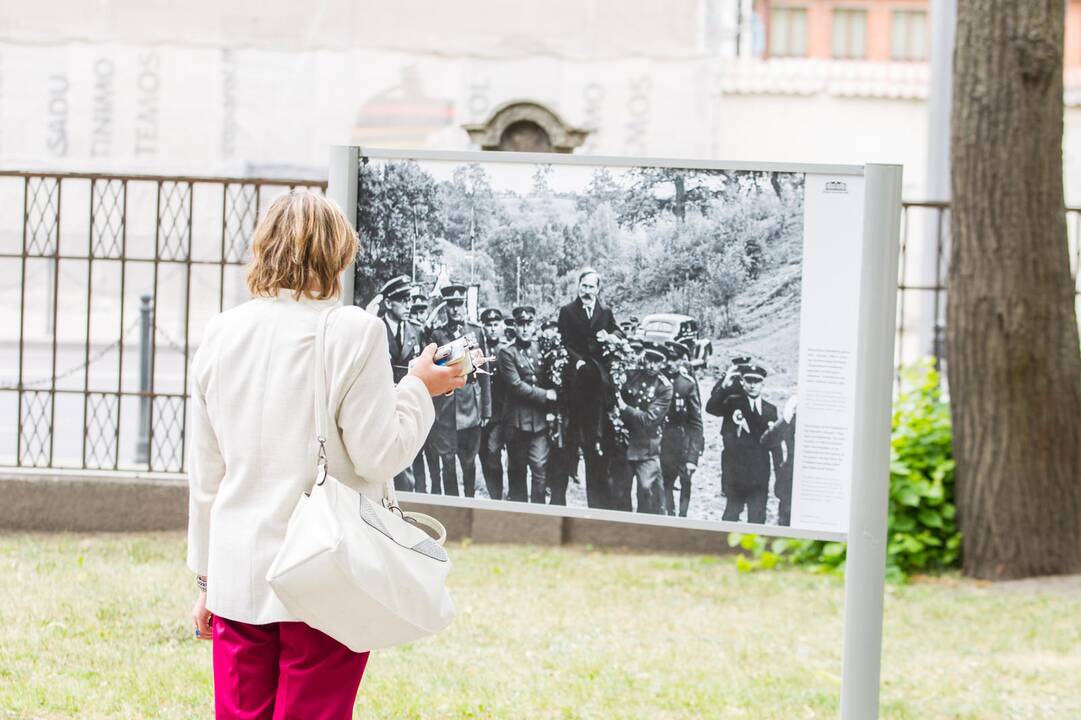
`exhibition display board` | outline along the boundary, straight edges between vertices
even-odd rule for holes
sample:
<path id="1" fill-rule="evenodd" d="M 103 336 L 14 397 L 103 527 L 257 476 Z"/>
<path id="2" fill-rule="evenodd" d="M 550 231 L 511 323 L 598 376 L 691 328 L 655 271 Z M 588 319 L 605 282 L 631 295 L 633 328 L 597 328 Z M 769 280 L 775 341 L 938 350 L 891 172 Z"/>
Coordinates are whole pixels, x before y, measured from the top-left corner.
<path id="1" fill-rule="evenodd" d="M 437 419 L 424 450 L 395 481 L 402 498 L 414 502 L 848 542 L 842 718 L 876 717 L 889 473 L 889 447 L 901 167 L 881 165 L 845 166 L 576 156 L 552 154 L 373 150 L 344 146 L 332 150 L 329 192 L 356 224 L 361 244 L 354 274 L 347 273 L 346 299 L 385 318 L 392 364 L 401 373 L 422 345 L 472 335 L 492 367 L 450 398 L 437 399 Z"/>

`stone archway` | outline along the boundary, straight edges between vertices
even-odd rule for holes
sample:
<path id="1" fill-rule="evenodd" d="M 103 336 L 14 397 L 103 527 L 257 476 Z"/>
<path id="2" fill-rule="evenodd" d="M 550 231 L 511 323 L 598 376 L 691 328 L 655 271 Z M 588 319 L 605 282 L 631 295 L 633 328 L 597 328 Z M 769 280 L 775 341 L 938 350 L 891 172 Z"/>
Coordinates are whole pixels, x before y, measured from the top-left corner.
<path id="1" fill-rule="evenodd" d="M 569 126 L 555 113 L 539 103 L 531 101 L 513 101 L 499 106 L 485 123 L 463 125 L 471 141 L 484 150 L 571 153 L 585 141 L 589 130 Z"/>

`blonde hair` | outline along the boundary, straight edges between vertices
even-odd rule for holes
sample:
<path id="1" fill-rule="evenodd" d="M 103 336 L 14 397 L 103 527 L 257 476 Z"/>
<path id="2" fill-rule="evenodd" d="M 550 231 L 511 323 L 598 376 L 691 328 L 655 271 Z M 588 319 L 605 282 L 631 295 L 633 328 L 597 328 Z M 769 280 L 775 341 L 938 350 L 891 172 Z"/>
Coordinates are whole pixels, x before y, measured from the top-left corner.
<path id="1" fill-rule="evenodd" d="M 297 300 L 303 295 L 313 299 L 335 298 L 340 292 L 338 277 L 347 266 L 353 262 L 358 250 L 357 235 L 337 204 L 321 195 L 307 190 L 294 190 L 274 200 L 256 227 L 252 247 L 252 260 L 247 277 L 247 285 L 253 296 L 275 296 L 279 289 L 290 289 Z"/>

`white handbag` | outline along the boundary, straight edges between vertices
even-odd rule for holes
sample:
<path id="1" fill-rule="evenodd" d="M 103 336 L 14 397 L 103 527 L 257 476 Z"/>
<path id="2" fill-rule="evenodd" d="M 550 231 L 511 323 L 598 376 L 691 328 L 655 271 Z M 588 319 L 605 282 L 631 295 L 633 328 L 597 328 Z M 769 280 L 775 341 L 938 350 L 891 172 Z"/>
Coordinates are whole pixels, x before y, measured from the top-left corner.
<path id="1" fill-rule="evenodd" d="M 278 597 L 293 615 L 357 652 L 407 643 L 438 632 L 450 625 L 455 608 L 445 586 L 451 563 L 443 546 L 447 531 L 435 518 L 418 513 L 404 512 L 398 507 L 391 478 L 386 482 L 382 506 L 328 475 L 325 445 L 328 412 L 324 356 L 325 331 L 331 308 L 321 314 L 317 328 L 314 361 L 316 430 L 321 450 L 312 489 L 301 496 L 289 521 L 284 541 L 265 577 Z M 438 537 L 434 540 L 420 526 L 430 527 Z"/>

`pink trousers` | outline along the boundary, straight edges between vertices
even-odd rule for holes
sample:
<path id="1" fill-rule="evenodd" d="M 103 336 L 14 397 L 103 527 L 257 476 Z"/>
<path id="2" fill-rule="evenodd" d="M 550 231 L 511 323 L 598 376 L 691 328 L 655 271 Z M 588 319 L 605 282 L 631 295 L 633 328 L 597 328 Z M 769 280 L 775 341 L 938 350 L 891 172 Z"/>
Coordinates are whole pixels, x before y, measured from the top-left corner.
<path id="1" fill-rule="evenodd" d="M 339 642 L 301 622 L 285 622 L 255 625 L 213 616 L 213 668 L 216 716 L 217 720 L 350 720 L 369 654 L 353 652 Z"/>

